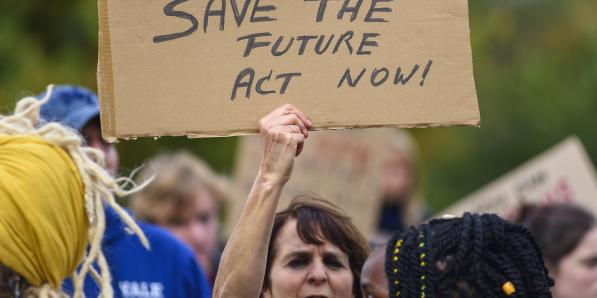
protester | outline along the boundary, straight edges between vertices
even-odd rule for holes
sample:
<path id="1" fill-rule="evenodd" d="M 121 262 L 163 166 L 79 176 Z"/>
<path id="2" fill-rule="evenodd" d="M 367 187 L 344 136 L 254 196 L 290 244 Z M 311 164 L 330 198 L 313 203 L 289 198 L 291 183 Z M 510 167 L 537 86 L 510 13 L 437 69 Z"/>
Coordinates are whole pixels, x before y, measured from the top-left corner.
<path id="1" fill-rule="evenodd" d="M 355 297 L 360 298 L 361 294 L 358 286 L 361 267 L 367 255 L 366 243 L 364 238 L 352 223 L 349 217 L 332 204 L 309 195 L 302 196 L 294 199 L 286 210 L 275 214 L 282 189 L 290 177 L 295 157 L 300 154 L 311 123 L 302 112 L 288 104 L 275 110 L 263 118 L 259 122 L 262 144 L 261 165 L 255 182 L 243 208 L 240 218 L 233 231 L 224 251 L 214 289 L 214 297 L 338 297 L 342 298 Z"/>
<path id="2" fill-rule="evenodd" d="M 56 123 L 39 124 L 39 108 L 51 97 L 53 89 L 51 85 L 41 100 L 31 97 L 19 101 L 15 113 L 9 116 L 0 116 L 0 207 L 0 297 L 60 297 L 64 295 L 61 289 L 61 282 L 71 276 L 74 286 L 74 297 L 81 297 L 84 278 L 89 275 L 93 276 L 102 297 L 113 297 L 112 288 L 110 284 L 110 274 L 101 245 L 101 241 L 105 227 L 104 206 L 110 206 L 125 225 L 138 236 L 143 245 L 149 246 L 144 234 L 124 210 L 115 203 L 114 194 L 125 193 L 97 162 L 101 163 L 101 155 L 96 150 L 81 147 L 82 140 L 76 133 Z M 90 267 L 95 262 L 98 266 Z"/>
<path id="3" fill-rule="evenodd" d="M 163 297 L 211 297 L 210 288 L 192 252 L 183 244 L 163 229 L 149 224 L 139 223 L 140 227 L 147 236 L 151 246 L 150 251 L 144 247 L 137 237 L 129 234 L 114 209 L 106 208 L 105 216 L 107 224 L 105 236 L 102 240 L 102 246 L 106 252 L 106 259 L 112 274 L 112 284 L 115 289 L 114 297 L 150 297 L 154 298 Z M 46 122 L 59 122 L 80 132 L 84 137 L 87 144 L 103 154 L 107 159 L 105 165 L 111 173 L 116 173 L 118 165 L 118 155 L 114 145 L 104 142 L 101 136 L 101 129 L 99 115 L 99 107 L 97 96 L 88 89 L 74 86 L 58 86 L 49 99 L 41 108 L 41 114 Z M 98 289 L 89 278 L 85 283 L 85 296 L 98 297 Z M 65 291 L 70 292 L 72 287 L 71 283 L 67 281 L 64 285 Z"/>
<path id="4" fill-rule="evenodd" d="M 361 283 L 360 285 L 363 297 L 368 298 L 391 297 L 388 294 L 388 287 L 385 269 L 385 246 L 381 246 L 371 252 L 371 253 L 363 266 L 361 273 Z"/>
<path id="5" fill-rule="evenodd" d="M 381 191 L 382 195 L 381 200 L 381 206 L 378 217 L 377 226 L 377 232 L 372 240 L 384 243 L 397 231 L 404 231 L 408 226 L 420 224 L 427 215 L 418 188 L 418 150 L 414 139 L 404 131 L 400 130 L 396 130 L 394 137 L 388 141 L 387 151 L 382 168 L 382 173 L 380 177 Z"/>
<path id="6" fill-rule="evenodd" d="M 492 214 L 467 214 L 460 218 L 437 219 L 402 233 L 396 233 L 383 250 L 375 252 L 367 261 L 362 272 L 361 286 L 365 297 L 551 297 L 550 287 L 554 285 L 543 262 L 541 252 L 530 232 L 522 226 L 510 223 Z"/>
<path id="7" fill-rule="evenodd" d="M 569 297 L 582 298 L 597 297 L 597 223 L 594 216 L 582 209 L 571 205 L 558 204 L 544 207 L 528 207 L 523 214 L 520 222 L 532 232 L 543 251 L 543 255 L 551 276 L 556 281 L 552 293 L 555 298 L 564 298 Z"/>
<path id="8" fill-rule="evenodd" d="M 141 182 L 153 177 L 152 182 L 142 190 L 131 197 L 131 209 L 139 219 L 164 227 L 192 248 L 204 271 L 213 284 L 221 253 L 219 242 L 220 214 L 222 202 L 229 196 L 225 180 L 214 174 L 207 164 L 186 152 L 180 152 L 172 154 L 163 154 L 148 162 L 138 177 Z"/>
<path id="9" fill-rule="evenodd" d="M 59 85 L 54 88 L 54 91 L 48 102 L 41 107 L 40 115 L 46 122 L 58 122 L 66 127 L 74 129 L 82 135 L 86 141 L 86 145 L 101 150 L 104 154 L 105 168 L 113 175 L 115 176 L 119 160 L 115 146 L 111 144 L 104 142 L 101 136 L 100 116 L 99 105 L 97 97 L 92 91 L 83 87 L 64 85 Z"/>

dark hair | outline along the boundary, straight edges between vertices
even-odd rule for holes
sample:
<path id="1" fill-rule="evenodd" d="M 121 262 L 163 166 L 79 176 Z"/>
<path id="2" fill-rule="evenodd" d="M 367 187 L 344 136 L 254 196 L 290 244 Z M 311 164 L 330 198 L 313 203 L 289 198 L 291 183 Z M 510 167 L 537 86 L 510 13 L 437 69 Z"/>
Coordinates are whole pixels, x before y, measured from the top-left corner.
<path id="1" fill-rule="evenodd" d="M 0 297 L 18 297 L 25 292 L 29 285 L 26 280 L 17 273 L 5 266 L 0 263 Z"/>
<path id="2" fill-rule="evenodd" d="M 361 298 L 360 285 L 360 273 L 363 265 L 367 258 L 368 254 L 367 243 L 364 237 L 352 222 L 351 218 L 333 204 L 312 194 L 306 194 L 295 197 L 290 203 L 287 209 L 276 214 L 269 244 L 263 289 L 268 289 L 270 286 L 270 271 L 273 260 L 276 256 L 276 250 L 275 241 L 280 231 L 289 219 L 296 219 L 297 223 L 297 232 L 302 241 L 309 244 L 319 245 L 323 244 L 323 240 L 328 241 L 338 247 L 340 250 L 348 255 L 350 268 L 353 278 L 353 292 L 356 298 Z"/>
<path id="3" fill-rule="evenodd" d="M 557 267 L 562 258 L 571 253 L 581 241 L 584 237 L 596 224 L 595 218 L 588 212 L 580 208 L 571 205 L 563 204 L 558 204 L 541 207 L 536 207 L 528 206 L 523 209 L 519 222 L 529 229 L 536 239 L 543 251 L 545 260 L 551 265 Z"/>
<path id="4" fill-rule="evenodd" d="M 531 233 L 522 226 L 510 223 L 492 214 L 483 215 L 466 213 L 462 218 L 442 219 L 433 220 L 417 229 L 413 227 L 401 234 L 396 234 L 387 245 L 385 266 L 391 297 L 551 297 L 549 288 L 554 285 L 544 265 L 540 250 Z M 514 293 L 507 293 L 505 288 L 514 289 Z"/>

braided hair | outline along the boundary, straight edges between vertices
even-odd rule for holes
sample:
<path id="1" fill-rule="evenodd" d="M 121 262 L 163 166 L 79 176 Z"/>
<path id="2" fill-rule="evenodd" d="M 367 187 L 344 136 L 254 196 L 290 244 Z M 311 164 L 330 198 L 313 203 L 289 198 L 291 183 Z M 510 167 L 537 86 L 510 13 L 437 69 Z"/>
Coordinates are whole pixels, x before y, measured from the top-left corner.
<path id="1" fill-rule="evenodd" d="M 507 297 L 515 298 L 524 297 L 551 297 L 549 288 L 554 285 L 543 262 L 541 252 L 531 233 L 522 226 L 510 223 L 493 214 L 474 214 L 466 213 L 462 218 L 440 219 L 434 220 L 417 228 L 412 227 L 404 233 L 396 233 L 388 243 L 386 250 L 385 269 L 389 284 L 390 297 L 419 297 L 423 298 L 436 297 Z"/>

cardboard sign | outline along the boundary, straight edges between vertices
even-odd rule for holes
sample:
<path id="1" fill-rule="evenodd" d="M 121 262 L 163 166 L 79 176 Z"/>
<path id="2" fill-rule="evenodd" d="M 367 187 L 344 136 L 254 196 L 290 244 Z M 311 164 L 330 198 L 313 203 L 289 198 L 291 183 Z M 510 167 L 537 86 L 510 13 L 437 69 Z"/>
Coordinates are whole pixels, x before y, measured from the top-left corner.
<path id="1" fill-rule="evenodd" d="M 278 106 L 288 102 L 295 105 L 312 119 L 316 129 L 395 126 L 414 127 L 457 125 L 479 125 L 480 119 L 473 76 L 468 17 L 468 4 L 466 0 L 289 0 L 99 0 L 100 41 L 98 71 L 98 86 L 102 110 L 101 116 L 104 137 L 108 140 L 141 136 L 186 135 L 192 137 L 237 135 L 257 132 L 258 120 Z"/>
<path id="2" fill-rule="evenodd" d="M 305 144 L 304 151 L 295 161 L 292 175 L 283 192 L 278 209 L 286 208 L 291 198 L 304 193 L 314 193 L 334 203 L 352 217 L 354 222 L 361 231 L 367 235 L 374 231 L 374 226 L 380 202 L 379 177 L 383 160 L 387 157 L 389 144 L 397 132 L 392 129 L 370 129 L 361 131 L 325 131 L 311 133 Z M 241 200 L 230 202 L 232 211 L 227 224 L 230 230 L 236 222 L 240 215 L 244 202 L 252 186 L 259 168 L 261 152 L 260 140 L 258 136 L 242 138 L 237 157 L 237 165 L 235 175 L 235 182 L 238 187 Z"/>
<path id="3" fill-rule="evenodd" d="M 535 158 L 508 174 L 478 191 L 463 199 L 454 205 L 439 213 L 438 217 L 444 214 L 461 215 L 465 212 L 484 212 L 496 213 L 507 218 L 511 218 L 522 204 L 572 203 L 583 207 L 597 215 L 597 179 L 593 165 L 581 143 L 576 137 L 571 137 L 545 153 Z"/>

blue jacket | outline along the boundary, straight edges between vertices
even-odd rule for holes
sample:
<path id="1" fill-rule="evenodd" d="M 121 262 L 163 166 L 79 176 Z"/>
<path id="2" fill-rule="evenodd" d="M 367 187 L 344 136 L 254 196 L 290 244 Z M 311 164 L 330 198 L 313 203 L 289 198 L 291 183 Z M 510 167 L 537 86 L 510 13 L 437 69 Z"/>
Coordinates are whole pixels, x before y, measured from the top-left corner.
<path id="1" fill-rule="evenodd" d="M 151 247 L 149 251 L 144 248 L 136 235 L 131 234 L 113 209 L 106 208 L 106 230 L 102 244 L 103 251 L 110 267 L 115 298 L 162 298 L 211 297 L 211 289 L 191 250 L 166 231 L 154 225 L 138 223 L 148 239 Z M 99 292 L 95 282 L 88 276 L 85 282 L 85 296 L 90 297 L 97 297 Z M 63 286 L 64 291 L 72 294 L 72 284 L 69 279 Z"/>

